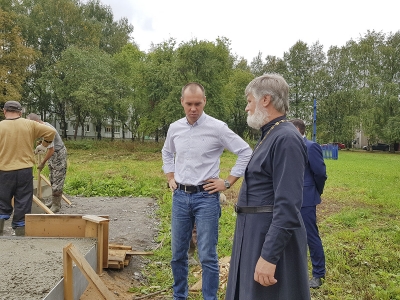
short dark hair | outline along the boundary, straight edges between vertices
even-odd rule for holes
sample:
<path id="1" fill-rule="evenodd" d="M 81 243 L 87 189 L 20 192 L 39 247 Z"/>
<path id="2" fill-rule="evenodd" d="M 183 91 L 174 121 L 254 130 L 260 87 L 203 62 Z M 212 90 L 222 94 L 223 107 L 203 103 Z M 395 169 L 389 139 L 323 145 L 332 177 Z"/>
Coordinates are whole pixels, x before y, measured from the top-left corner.
<path id="1" fill-rule="evenodd" d="M 203 93 L 203 96 L 205 96 L 205 90 L 203 86 L 199 83 L 195 82 L 190 82 L 188 83 L 184 86 L 183 87 L 181 91 L 181 96 L 183 99 L 183 95 L 186 90 L 186 89 L 190 88 L 193 92 L 196 87 L 199 87 Z"/>
<path id="2" fill-rule="evenodd" d="M 300 119 L 294 119 L 290 120 L 294 125 L 294 126 L 298 128 L 299 132 L 303 135 L 305 134 L 305 131 L 306 127 L 304 121 Z"/>

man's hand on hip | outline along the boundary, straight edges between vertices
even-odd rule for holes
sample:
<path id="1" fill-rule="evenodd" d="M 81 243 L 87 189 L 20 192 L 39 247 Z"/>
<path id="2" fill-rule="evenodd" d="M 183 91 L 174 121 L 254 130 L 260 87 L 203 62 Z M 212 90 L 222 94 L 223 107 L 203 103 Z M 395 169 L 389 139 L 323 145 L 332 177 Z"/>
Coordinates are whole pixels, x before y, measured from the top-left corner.
<path id="1" fill-rule="evenodd" d="M 226 190 L 224 179 L 219 178 L 215 178 L 213 179 L 209 179 L 205 181 L 207 182 L 204 186 L 204 190 L 208 191 L 210 194 Z"/>

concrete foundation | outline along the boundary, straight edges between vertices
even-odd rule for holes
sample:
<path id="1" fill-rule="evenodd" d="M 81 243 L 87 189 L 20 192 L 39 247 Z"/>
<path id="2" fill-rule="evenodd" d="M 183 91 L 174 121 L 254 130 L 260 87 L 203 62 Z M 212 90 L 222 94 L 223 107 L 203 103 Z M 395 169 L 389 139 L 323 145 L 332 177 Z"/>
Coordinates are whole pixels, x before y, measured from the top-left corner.
<path id="1" fill-rule="evenodd" d="M 85 291 L 89 284 L 86 278 L 82 273 L 78 267 L 74 264 L 73 271 L 74 286 L 73 284 L 74 291 L 73 292 L 74 296 L 74 300 L 79 300 L 82 295 Z M 49 293 L 49 294 L 44 297 L 43 300 L 64 300 L 64 279 L 61 279 L 53 289 Z M 94 245 L 84 257 L 95 271 L 97 267 L 97 245 Z"/>
<path id="2" fill-rule="evenodd" d="M 40 238 L 18 237 L 0 237 L 0 255 L 2 263 L 2 268 L 0 268 L 0 300 L 18 299 L 19 300 L 64 300 L 63 265 L 63 247 L 71 243 L 76 247 L 94 269 L 96 269 L 96 239 L 90 238 Z M 88 286 L 88 282 L 77 266 L 74 266 L 73 272 L 74 292 L 74 299 L 78 300 Z"/>
<path id="3" fill-rule="evenodd" d="M 0 268 L 0 300 L 12 299 L 27 300 L 64 300 L 63 260 L 63 247 L 71 243 L 75 245 L 95 271 L 97 268 L 97 248 L 96 239 L 90 238 L 47 238 L 21 237 L 11 236 L 11 218 L 5 222 L 5 236 L 0 236 L 0 255 L 2 263 L 2 268 Z M 79 300 L 81 296 L 85 291 L 89 283 L 78 267 L 74 263 L 73 270 L 73 294 L 75 300 Z M 51 198 L 52 192 L 50 186 L 41 180 L 42 197 L 39 199 L 44 203 Z M 32 214 L 43 214 L 45 213 L 33 200 L 32 205 Z M 34 195 L 38 196 L 37 188 L 38 182 L 34 179 Z M 63 201 L 62 206 L 67 204 Z M 2 270 L 6 273 L 2 274 Z"/>

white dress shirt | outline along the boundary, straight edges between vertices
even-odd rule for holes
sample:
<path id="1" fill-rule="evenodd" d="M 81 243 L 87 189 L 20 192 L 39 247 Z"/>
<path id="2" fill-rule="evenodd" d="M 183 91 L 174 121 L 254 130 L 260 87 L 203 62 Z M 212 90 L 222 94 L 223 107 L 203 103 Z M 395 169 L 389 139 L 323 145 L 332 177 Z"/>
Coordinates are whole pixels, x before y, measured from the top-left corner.
<path id="1" fill-rule="evenodd" d="M 223 122 L 210 116 L 203 112 L 199 119 L 192 125 L 188 123 L 186 117 L 176 121 L 170 125 L 164 145 L 162 150 L 163 168 L 164 173 L 169 173 L 173 171 L 176 182 L 187 185 L 197 185 L 204 184 L 206 179 L 219 178 L 220 168 L 220 157 L 224 150 L 227 149 L 238 156 L 236 163 L 229 174 L 236 177 L 242 177 L 252 153 L 250 146 Z"/>

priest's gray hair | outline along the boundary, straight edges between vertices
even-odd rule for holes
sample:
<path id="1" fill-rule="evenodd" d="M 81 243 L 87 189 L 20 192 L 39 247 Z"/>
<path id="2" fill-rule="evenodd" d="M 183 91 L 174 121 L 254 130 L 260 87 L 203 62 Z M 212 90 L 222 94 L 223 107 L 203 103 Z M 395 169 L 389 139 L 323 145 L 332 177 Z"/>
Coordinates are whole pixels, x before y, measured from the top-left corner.
<path id="1" fill-rule="evenodd" d="M 277 74 L 265 74 L 252 80 L 246 87 L 245 92 L 246 98 L 249 94 L 253 95 L 257 102 L 263 97 L 270 94 L 271 98 L 272 104 L 279 113 L 285 114 L 288 112 L 289 106 L 289 97 L 288 99 L 289 91 L 289 87 L 286 81 L 281 75 Z"/>

